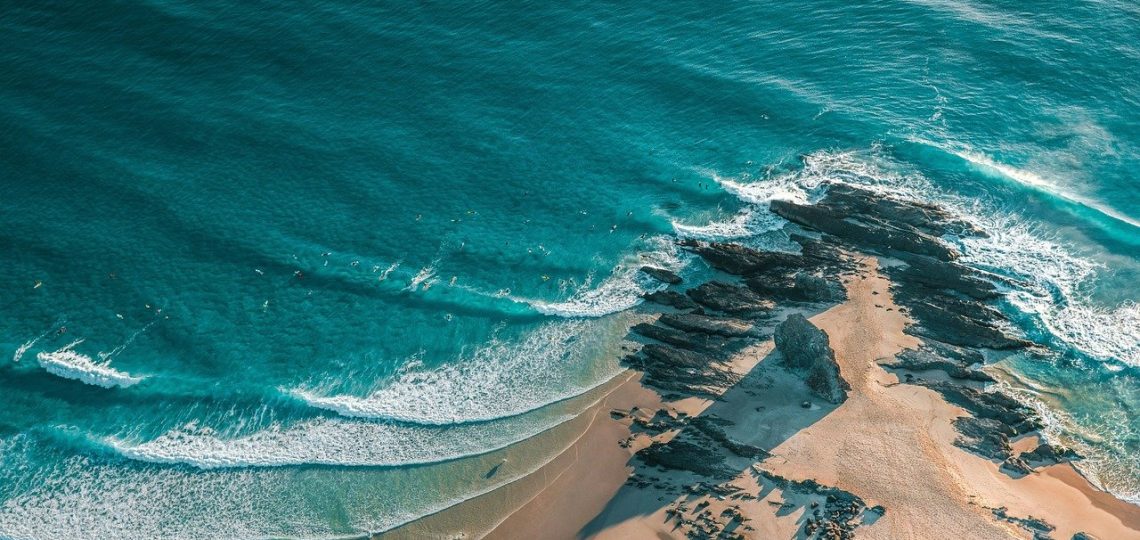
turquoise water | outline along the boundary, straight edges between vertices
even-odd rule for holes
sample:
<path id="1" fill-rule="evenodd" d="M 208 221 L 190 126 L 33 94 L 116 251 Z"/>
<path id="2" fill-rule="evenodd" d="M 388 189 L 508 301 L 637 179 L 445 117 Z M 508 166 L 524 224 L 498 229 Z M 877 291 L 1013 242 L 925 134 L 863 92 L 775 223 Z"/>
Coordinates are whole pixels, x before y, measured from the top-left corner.
<path id="1" fill-rule="evenodd" d="M 4 10 L 0 28 L 0 331 L 0 538 L 333 536 L 383 530 L 489 487 L 448 483 L 447 467 L 547 429 L 566 418 L 564 402 L 616 374 L 620 345 L 641 293 L 655 286 L 634 271 L 647 262 L 699 274 L 701 265 L 671 247 L 678 235 L 787 248 L 781 221 L 766 210 L 772 197 L 813 198 L 823 180 L 846 181 L 940 202 L 991 229 L 992 239 L 958 241 L 969 263 L 1019 279 L 1006 306 L 1021 329 L 1050 353 L 1003 360 L 1009 388 L 1042 407 L 1052 434 L 1090 454 L 1084 471 L 1121 496 L 1140 501 L 1140 161 L 1140 10 L 1128 2 L 903 1 L 532 5 L 369 5 L 324 1 L 289 9 L 273 3 L 202 2 L 194 6 L 155 0 L 83 6 L 46 2 Z"/>

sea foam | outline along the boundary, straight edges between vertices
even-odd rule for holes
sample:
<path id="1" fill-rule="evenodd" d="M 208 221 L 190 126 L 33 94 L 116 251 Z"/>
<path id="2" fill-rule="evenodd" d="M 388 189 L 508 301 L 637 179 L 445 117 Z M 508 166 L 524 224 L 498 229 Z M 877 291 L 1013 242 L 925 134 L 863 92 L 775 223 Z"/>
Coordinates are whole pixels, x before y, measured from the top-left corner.
<path id="1" fill-rule="evenodd" d="M 553 320 L 539 327 L 520 340 L 493 339 L 462 358 L 433 369 L 425 369 L 417 362 L 410 364 L 390 382 L 384 382 L 380 388 L 364 396 L 328 393 L 319 387 L 285 390 L 311 406 L 333 411 L 347 417 L 379 419 L 425 425 L 444 425 L 482 422 L 516 416 L 581 394 L 612 378 L 620 369 L 616 361 L 598 362 L 598 358 L 616 357 L 614 349 L 622 340 L 621 323 L 588 319 Z"/>
<path id="2" fill-rule="evenodd" d="M 654 266 L 680 272 L 690 259 L 688 255 L 679 252 L 671 238 L 660 236 L 649 239 L 649 249 L 640 250 L 617 265 L 608 277 L 595 287 L 590 278 L 567 299 L 559 301 L 548 301 L 518 298 L 514 300 L 525 302 L 542 314 L 564 317 L 600 317 L 626 310 L 640 303 L 643 295 L 664 288 L 665 284 L 655 280 L 639 270 L 643 266 Z"/>
<path id="3" fill-rule="evenodd" d="M 56 376 L 80 381 L 84 383 L 105 388 L 122 387 L 129 387 L 141 381 L 143 377 L 134 376 L 110 367 L 109 361 L 97 362 L 90 357 L 72 350 L 83 342 L 81 338 L 53 352 L 39 352 L 36 357 L 41 367 Z"/>

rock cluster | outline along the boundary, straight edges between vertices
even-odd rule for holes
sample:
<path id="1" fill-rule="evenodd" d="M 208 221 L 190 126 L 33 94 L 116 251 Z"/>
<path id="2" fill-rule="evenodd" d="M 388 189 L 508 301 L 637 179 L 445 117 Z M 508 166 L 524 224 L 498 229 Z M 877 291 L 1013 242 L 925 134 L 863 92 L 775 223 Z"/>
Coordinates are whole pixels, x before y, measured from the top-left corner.
<path id="1" fill-rule="evenodd" d="M 999 278 L 960 264 L 955 248 L 940 239 L 945 235 L 981 236 L 985 233 L 934 205 L 901 200 L 876 192 L 841 184 L 829 184 L 822 199 L 812 205 L 774 200 L 770 210 L 797 225 L 789 238 L 801 247 L 797 253 L 763 251 L 732 243 L 685 240 L 679 244 L 722 274 L 715 280 L 683 288 L 680 276 L 662 268 L 644 267 L 641 271 L 669 287 L 644 296 L 662 312 L 656 322 L 636 325 L 631 329 L 645 345 L 624 362 L 644 372 L 647 384 L 683 395 L 716 396 L 741 379 L 727 367 L 727 359 L 752 342 L 773 335 L 783 366 L 802 376 L 809 389 L 831 403 L 842 403 L 848 392 L 826 334 L 796 312 L 775 326 L 782 309 L 819 310 L 845 299 L 841 280 L 855 269 L 858 254 L 881 255 L 895 301 L 913 322 L 905 331 L 923 340 L 923 347 L 899 354 L 886 365 L 903 371 L 906 382 L 923 385 L 971 413 L 956 420 L 957 445 L 1002 464 L 1002 469 L 1012 475 L 1028 474 L 1037 466 L 1080 458 L 1070 451 L 1046 444 L 1015 457 L 1010 440 L 1041 428 L 1035 412 L 1003 394 L 980 389 L 993 379 L 982 370 L 991 351 L 1017 350 L 1033 344 L 1008 333 L 1009 323 L 992 303 L 1000 297 Z M 637 425 L 650 432 L 678 431 L 668 442 L 656 442 L 637 454 L 647 466 L 683 470 L 711 479 L 731 478 L 732 460 L 761 459 L 765 450 L 730 439 L 721 420 L 714 418 L 679 418 L 659 414 Z M 855 527 L 885 512 L 881 507 L 870 509 L 854 495 L 810 482 L 794 482 L 757 471 L 783 489 L 825 497 L 826 504 L 805 515 L 803 533 L 806 538 L 850 538 Z M 677 517 L 691 521 L 689 531 L 725 531 L 724 524 L 702 513 L 699 518 Z M 947 376 L 924 380 L 931 371 L 944 372 Z M 640 479 L 635 485 L 658 485 Z M 1044 527 L 1033 534 L 1048 534 Z"/>

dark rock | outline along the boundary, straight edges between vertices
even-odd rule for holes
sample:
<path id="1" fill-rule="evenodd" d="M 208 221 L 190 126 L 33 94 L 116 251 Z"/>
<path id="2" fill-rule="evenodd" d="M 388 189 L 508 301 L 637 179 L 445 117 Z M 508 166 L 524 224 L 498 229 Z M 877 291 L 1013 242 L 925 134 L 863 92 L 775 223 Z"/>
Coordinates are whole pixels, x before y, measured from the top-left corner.
<path id="1" fill-rule="evenodd" d="M 1004 461 L 999 468 L 999 470 L 1012 477 L 1019 478 L 1032 473 L 1033 471 L 1032 467 L 1022 459 L 1018 457 L 1011 456 Z"/>
<path id="2" fill-rule="evenodd" d="M 677 291 L 657 291 L 642 296 L 645 300 L 666 306 L 672 307 L 681 310 L 689 310 L 696 309 L 698 306 L 691 298 Z"/>
<path id="3" fill-rule="evenodd" d="M 1037 448 L 1032 451 L 1022 453 L 1019 457 L 1023 460 L 1035 466 L 1044 466 L 1081 459 L 1080 455 L 1071 449 L 1046 443 L 1042 443 Z"/>
<path id="4" fill-rule="evenodd" d="M 655 442 L 637 454 L 644 462 L 650 466 L 676 470 L 684 470 L 708 477 L 724 477 L 733 475 L 732 469 L 725 464 L 725 457 L 716 450 L 678 438 L 674 438 L 667 443 Z"/>
<path id="5" fill-rule="evenodd" d="M 805 375 L 805 382 L 809 389 L 832 403 L 842 403 L 846 398 L 846 393 L 851 387 L 842 378 L 826 333 L 816 327 L 800 314 L 793 314 L 778 326 L 774 335 L 776 348 L 782 353 L 784 365 L 791 370 Z"/>
<path id="6" fill-rule="evenodd" d="M 738 382 L 740 377 L 726 368 L 714 358 L 700 352 L 651 343 L 644 346 L 638 354 L 626 357 L 624 361 L 629 365 L 644 372 L 646 382 L 663 389 L 682 391 L 692 394 L 708 395 L 711 388 L 726 388 Z"/>
<path id="7" fill-rule="evenodd" d="M 631 331 L 648 338 L 689 350 L 697 350 L 712 353 L 726 351 L 730 343 L 728 338 L 714 334 L 692 333 L 669 327 L 643 323 L 632 326 Z"/>
<path id="8" fill-rule="evenodd" d="M 892 359 L 883 363 L 884 366 L 915 371 L 940 370 L 946 373 L 952 378 L 983 382 L 992 382 L 993 378 L 984 372 L 971 366 L 984 364 L 985 358 L 978 352 L 934 341 L 926 341 L 920 349 L 908 349 L 898 354 Z"/>
<path id="9" fill-rule="evenodd" d="M 962 407 L 979 419 L 993 419 L 1008 438 L 1038 430 L 1041 426 L 1034 411 L 1010 397 L 999 392 L 983 392 L 973 388 L 947 382 L 923 382 L 925 386 L 942 394 L 948 402 Z"/>
<path id="10" fill-rule="evenodd" d="M 1031 516 L 1024 518 L 1020 518 L 1009 515 L 1006 507 L 1000 507 L 998 508 L 991 508 L 992 513 L 997 517 L 1008 522 L 1016 524 L 1034 533 L 1047 533 L 1056 529 L 1051 525 L 1042 519 Z"/>
<path id="11" fill-rule="evenodd" d="M 961 236 L 985 236 L 984 232 L 968 222 L 957 218 L 940 206 L 919 201 L 905 201 L 868 190 L 845 184 L 831 183 L 827 185 L 827 193 L 821 203 L 834 209 L 838 212 L 867 216 L 878 216 L 908 225 L 935 237 L 947 234 L 955 234 Z"/>
<path id="12" fill-rule="evenodd" d="M 1012 450 L 1007 429 L 1000 421 L 990 418 L 978 418 L 967 416 L 954 419 L 954 426 L 959 433 L 959 437 L 954 441 L 955 445 L 990 459 L 1003 462 L 1011 457 Z"/>
<path id="13" fill-rule="evenodd" d="M 975 301 L 965 301 L 943 295 L 919 298 L 913 293 L 905 290 L 896 290 L 896 299 L 908 308 L 910 316 L 917 320 L 919 324 L 909 326 L 905 332 L 915 335 L 962 347 L 976 347 L 1003 350 L 1023 348 L 1031 344 L 1027 341 L 1009 336 L 995 323 L 1005 317 L 992 308 Z"/>
<path id="14" fill-rule="evenodd" d="M 709 334 L 727 337 L 745 337 L 757 335 L 751 322 L 743 320 L 725 317 L 718 317 L 696 314 L 663 314 L 659 319 L 659 323 L 688 332 Z"/>
<path id="15" fill-rule="evenodd" d="M 998 461 L 1003 461 L 1009 459 L 1012 452 L 1009 442 L 1008 429 L 998 420 L 991 418 L 977 418 L 969 416 L 954 418 L 954 428 L 958 430 L 959 436 L 954 442 L 955 446 L 974 452 L 978 455 Z"/>
<path id="16" fill-rule="evenodd" d="M 640 271 L 652 277 L 657 280 L 667 284 L 675 285 L 682 283 L 682 278 L 675 273 L 666 269 L 648 266 L 641 266 Z"/>
<path id="17" fill-rule="evenodd" d="M 780 252 L 772 252 L 760 251 L 737 244 L 725 243 L 708 243 L 697 241 L 687 240 L 681 242 L 681 245 L 699 255 L 713 268 L 732 274 L 745 276 L 777 269 L 795 269 L 802 268 L 805 264 L 803 257 L 799 255 Z"/>
<path id="18" fill-rule="evenodd" d="M 804 401 L 801 403 L 801 407 L 805 409 L 810 409 L 812 404 L 811 403 L 810 401 Z"/>
<path id="19" fill-rule="evenodd" d="M 858 219 L 824 205 L 802 205 L 787 201 L 775 200 L 770 203 L 771 210 L 778 215 L 802 226 L 818 230 L 846 240 L 860 246 L 882 252 L 894 250 L 929 256 L 946 261 L 955 260 L 958 255 L 956 251 L 936 238 L 905 224 L 892 223 L 889 215 L 873 218 L 864 217 Z"/>
<path id="20" fill-rule="evenodd" d="M 774 276 L 766 275 L 749 278 L 745 282 L 750 289 L 764 296 L 774 297 L 785 300 L 811 302 L 836 302 L 844 300 L 846 296 L 842 286 L 837 282 L 832 282 L 820 276 L 803 272 L 796 272 L 789 275 L 781 276 Z"/>
<path id="21" fill-rule="evenodd" d="M 697 303 L 710 309 L 736 315 L 749 316 L 757 316 L 768 312 L 774 308 L 775 304 L 746 287 L 718 281 L 710 281 L 686 292 Z"/>
<path id="22" fill-rule="evenodd" d="M 994 299 L 999 296 L 994 284 L 980 277 L 978 272 L 963 265 L 918 255 L 900 254 L 899 256 L 907 263 L 907 267 L 891 272 L 892 277 L 900 281 L 919 285 L 931 289 L 940 289 L 953 291 L 978 300 Z"/>
<path id="23" fill-rule="evenodd" d="M 694 417 L 691 423 L 692 427 L 698 430 L 704 435 L 721 446 L 738 456 L 756 460 L 767 458 L 770 454 L 765 450 L 756 446 L 738 442 L 731 439 L 723 429 L 717 425 L 715 420 L 709 417 L 703 416 Z"/>

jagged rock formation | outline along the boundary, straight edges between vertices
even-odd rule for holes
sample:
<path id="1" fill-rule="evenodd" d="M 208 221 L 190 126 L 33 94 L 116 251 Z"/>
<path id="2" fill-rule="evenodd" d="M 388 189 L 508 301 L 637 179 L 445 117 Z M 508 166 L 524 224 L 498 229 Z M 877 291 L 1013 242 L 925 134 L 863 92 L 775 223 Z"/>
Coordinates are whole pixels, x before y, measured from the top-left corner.
<path id="1" fill-rule="evenodd" d="M 804 375 L 808 388 L 827 401 L 834 403 L 841 403 L 846 400 L 850 386 L 841 376 L 827 335 L 800 314 L 793 314 L 777 327 L 774 335 L 776 348 L 783 354 L 783 364 L 791 370 Z"/>
<path id="2" fill-rule="evenodd" d="M 682 278 L 675 273 L 666 269 L 649 266 L 641 266 L 640 271 L 652 277 L 657 280 L 667 284 L 675 285 L 682 283 Z"/>
<path id="3" fill-rule="evenodd" d="M 799 253 L 768 252 L 730 243 L 684 240 L 678 243 L 727 276 L 681 291 L 668 289 L 645 295 L 645 300 L 665 308 L 656 323 L 634 325 L 632 332 L 648 343 L 624 361 L 645 373 L 646 383 L 685 395 L 713 396 L 741 380 L 726 364 L 731 355 L 754 341 L 773 335 L 785 368 L 802 376 L 809 389 L 831 403 L 843 403 L 850 388 L 842 377 L 827 335 L 801 315 L 793 314 L 773 329 L 772 315 L 782 306 L 818 310 L 846 299 L 841 280 L 854 272 L 861 254 L 881 255 L 894 300 L 913 322 L 904 330 L 924 341 L 920 348 L 903 352 L 883 364 L 902 371 L 906 383 L 923 385 L 971 413 L 954 421 L 959 436 L 954 444 L 1000 463 L 1002 470 L 1014 476 L 1031 473 L 1034 467 L 1080 458 L 1069 450 L 1046 444 L 1014 456 L 1010 440 L 1041 428 L 1035 412 L 1002 393 L 982 391 L 981 386 L 994 380 L 981 369 L 988 359 L 983 350 L 1003 351 L 1032 345 L 1006 331 L 1012 326 L 992 304 L 1002 295 L 994 282 L 1003 279 L 959 264 L 957 251 L 939 238 L 948 234 L 985 236 L 983 232 L 934 205 L 899 200 L 880 193 L 841 184 L 830 184 L 823 199 L 810 205 L 774 200 L 770 210 L 792 222 L 789 238 L 800 246 Z M 637 454 L 647 465 L 683 470 L 721 481 L 738 472 L 730 463 L 763 458 L 765 450 L 730 439 L 719 418 L 679 418 L 658 414 L 637 424 L 650 432 L 679 431 L 669 442 L 656 442 Z M 782 488 L 827 495 L 827 505 L 822 514 L 818 507 L 804 522 L 803 534 L 809 538 L 849 538 L 865 516 L 886 512 L 883 508 L 869 509 L 854 495 L 811 482 L 792 482 L 757 469 L 757 473 Z M 642 271 L 665 284 L 676 285 L 682 281 L 675 273 L 647 266 Z M 924 380 L 933 369 L 947 374 L 949 380 Z"/>

